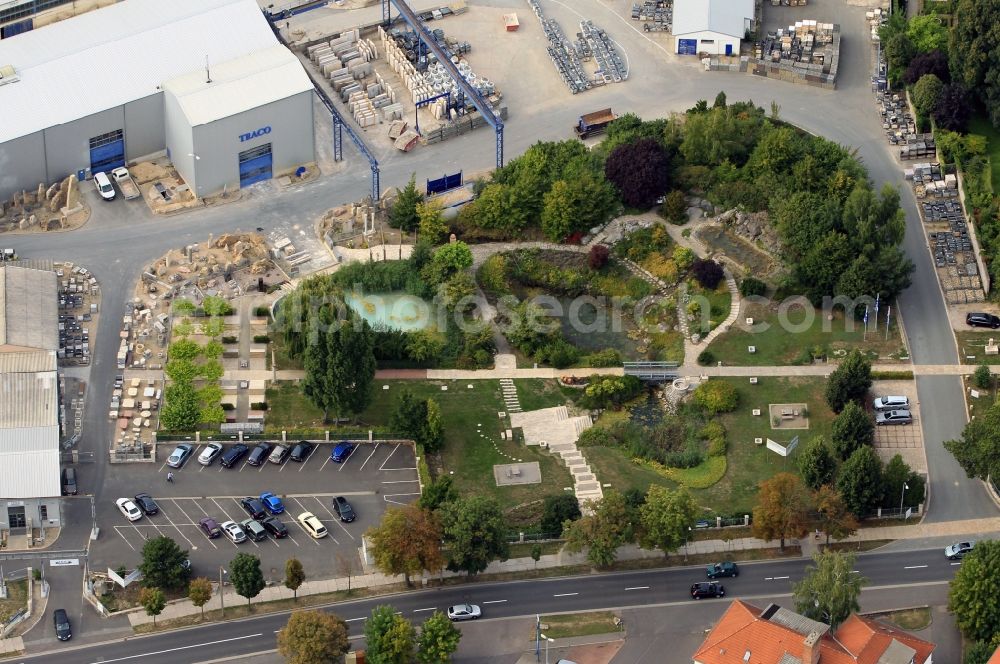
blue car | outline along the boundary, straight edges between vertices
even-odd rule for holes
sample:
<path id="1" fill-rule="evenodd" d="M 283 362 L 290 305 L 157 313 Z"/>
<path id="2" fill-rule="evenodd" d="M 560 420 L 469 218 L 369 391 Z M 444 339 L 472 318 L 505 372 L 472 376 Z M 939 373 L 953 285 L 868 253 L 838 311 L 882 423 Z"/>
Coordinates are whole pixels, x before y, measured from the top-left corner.
<path id="1" fill-rule="evenodd" d="M 266 492 L 259 495 L 260 500 L 271 514 L 274 515 L 283 513 L 285 509 L 281 500 L 279 497 L 270 492 Z"/>
<path id="2" fill-rule="evenodd" d="M 330 459 L 335 462 L 340 463 L 346 460 L 355 447 L 353 443 L 349 442 L 344 442 L 337 445 L 333 450 L 331 454 Z"/>

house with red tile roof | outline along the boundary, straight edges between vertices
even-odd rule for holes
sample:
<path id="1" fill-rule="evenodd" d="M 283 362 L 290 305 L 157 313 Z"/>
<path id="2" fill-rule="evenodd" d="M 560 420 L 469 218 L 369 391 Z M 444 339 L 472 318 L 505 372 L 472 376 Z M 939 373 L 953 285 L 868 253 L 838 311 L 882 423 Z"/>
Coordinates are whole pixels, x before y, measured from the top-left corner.
<path id="1" fill-rule="evenodd" d="M 1000 664 L 1000 648 L 999 646 L 988 661 L 987 664 Z"/>
<path id="2" fill-rule="evenodd" d="M 887 624 L 854 613 L 833 633 L 827 624 L 812 620 L 772 603 L 763 609 L 742 601 L 733 602 L 692 657 L 693 664 L 933 664 L 932 655 L 935 645 Z"/>

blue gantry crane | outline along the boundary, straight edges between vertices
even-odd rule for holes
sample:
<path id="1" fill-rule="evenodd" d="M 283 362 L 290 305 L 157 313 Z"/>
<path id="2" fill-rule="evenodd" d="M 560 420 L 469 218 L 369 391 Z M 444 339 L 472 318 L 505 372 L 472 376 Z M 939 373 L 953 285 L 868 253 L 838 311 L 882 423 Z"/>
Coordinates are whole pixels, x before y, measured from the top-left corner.
<path id="1" fill-rule="evenodd" d="M 464 79 L 451 59 L 451 54 L 439 44 L 423 23 L 404 0 L 382 0 L 382 17 L 384 25 L 388 27 L 391 23 L 391 6 L 395 6 L 400 16 L 417 34 L 420 41 L 438 60 L 455 82 L 494 130 L 496 138 L 496 164 L 498 168 L 503 166 L 504 158 L 503 150 L 504 136 L 504 125 L 499 116 L 494 113 L 492 108 L 479 92 Z"/>

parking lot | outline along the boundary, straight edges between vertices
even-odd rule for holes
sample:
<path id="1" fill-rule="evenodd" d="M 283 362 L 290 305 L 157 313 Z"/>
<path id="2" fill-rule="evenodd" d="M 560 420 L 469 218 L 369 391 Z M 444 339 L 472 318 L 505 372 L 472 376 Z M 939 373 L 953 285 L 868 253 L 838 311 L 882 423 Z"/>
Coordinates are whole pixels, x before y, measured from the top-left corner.
<path id="1" fill-rule="evenodd" d="M 913 419 L 913 424 L 903 425 L 876 426 L 874 446 L 883 462 L 888 462 L 895 454 L 900 454 L 905 462 L 915 471 L 927 473 L 927 463 L 923 444 L 918 397 L 915 384 L 911 381 L 903 381 L 878 381 L 873 384 L 872 393 L 878 396 L 887 395 L 900 395 L 908 397 L 910 402 L 909 410 Z"/>
<path id="2" fill-rule="evenodd" d="M 102 533 L 91 549 L 93 569 L 124 565 L 131 570 L 140 561 L 142 545 L 148 538 L 162 535 L 174 539 L 181 547 L 189 550 L 195 576 L 215 576 L 239 551 L 250 552 L 260 557 L 266 580 L 278 583 L 283 579 L 285 561 L 292 556 L 299 558 L 312 578 L 343 573 L 341 559 L 350 561 L 354 574 L 361 571 L 360 547 L 363 533 L 379 521 L 388 504 L 406 504 L 419 498 L 419 484 L 413 447 L 404 443 L 359 443 L 342 464 L 329 460 L 335 443 L 318 443 L 303 463 L 286 460 L 281 466 L 266 462 L 258 467 L 247 464 L 247 456 L 231 469 L 223 468 L 217 459 L 211 466 L 201 466 L 196 459 L 205 446 L 200 444 L 182 468 L 172 469 L 164 463 L 174 445 L 161 443 L 156 464 L 112 465 L 103 495 L 110 497 L 97 506 L 97 521 Z M 239 503 L 243 497 L 256 496 L 268 491 L 280 497 L 286 511 L 278 516 L 288 529 L 288 538 L 234 543 L 225 536 L 210 540 L 198 526 L 201 518 L 210 517 L 220 524 L 230 520 L 238 522 L 250 518 Z M 114 504 L 114 497 L 131 497 L 143 491 L 154 496 L 160 513 L 130 523 Z M 324 523 L 330 535 L 316 541 L 296 521 L 302 512 L 311 512 Z M 345 496 L 357 512 L 356 521 L 342 524 L 332 507 L 333 496 Z M 167 472 L 173 472 L 174 483 L 166 482 Z"/>

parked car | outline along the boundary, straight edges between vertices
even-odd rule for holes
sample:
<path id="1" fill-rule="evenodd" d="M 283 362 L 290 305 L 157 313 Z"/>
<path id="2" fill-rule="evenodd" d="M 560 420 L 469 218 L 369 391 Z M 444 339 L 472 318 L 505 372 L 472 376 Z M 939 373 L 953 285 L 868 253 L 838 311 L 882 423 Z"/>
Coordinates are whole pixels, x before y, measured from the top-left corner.
<path id="1" fill-rule="evenodd" d="M 199 526 L 209 539 L 216 539 L 222 535 L 222 531 L 217 522 L 212 517 L 204 517 L 199 522 Z"/>
<path id="2" fill-rule="evenodd" d="M 247 537 L 240 525 L 233 521 L 226 521 L 221 524 L 221 528 L 226 535 L 233 543 L 238 544 L 246 541 Z"/>
<path id="3" fill-rule="evenodd" d="M 76 473 L 74 468 L 64 468 L 62 472 L 61 487 L 61 491 L 62 495 L 77 495 L 78 491 Z"/>
<path id="4" fill-rule="evenodd" d="M 64 609 L 55 609 L 53 615 L 54 625 L 57 639 L 61 641 L 66 641 L 70 640 L 72 636 L 71 625 L 67 614 Z"/>
<path id="5" fill-rule="evenodd" d="M 909 410 L 909 399 L 905 396 L 885 396 L 874 399 L 873 406 L 876 411 L 893 410 L 900 409 L 905 410 Z"/>
<path id="6" fill-rule="evenodd" d="M 194 445 L 183 443 L 176 447 L 166 461 L 167 465 L 174 468 L 181 468 L 194 450 Z"/>
<path id="7" fill-rule="evenodd" d="M 252 518 L 256 519 L 265 517 L 267 513 L 265 506 L 259 499 L 252 497 L 246 497 L 240 500 L 240 503 L 245 512 Z"/>
<path id="8" fill-rule="evenodd" d="M 268 460 L 271 463 L 281 465 L 287 458 L 290 451 L 287 445 L 277 444 L 272 450 Z"/>
<path id="9" fill-rule="evenodd" d="M 135 502 L 146 515 L 156 515 L 159 511 L 157 503 L 154 500 L 148 493 L 141 493 L 134 496 Z"/>
<path id="10" fill-rule="evenodd" d="M 285 510 L 284 506 L 280 498 L 274 494 L 269 492 L 261 493 L 259 498 L 267 510 L 271 514 L 282 514 Z"/>
<path id="11" fill-rule="evenodd" d="M 981 312 L 974 312 L 966 314 L 966 322 L 969 326 L 978 327 L 985 327 L 993 329 L 997 329 L 1000 328 L 1000 317 L 992 314 Z"/>
<path id="12" fill-rule="evenodd" d="M 909 410 L 891 410 L 876 413 L 876 425 L 900 425 L 911 424 L 913 420 Z"/>
<path id="13" fill-rule="evenodd" d="M 298 516 L 298 521 L 308 534 L 315 539 L 326 537 L 328 535 L 328 531 L 319 519 L 315 515 L 310 512 L 304 512 Z"/>
<path id="14" fill-rule="evenodd" d="M 260 522 L 254 519 L 246 519 L 239 524 L 248 537 L 254 541 L 260 541 L 267 538 L 267 530 L 262 526 Z"/>
<path id="15" fill-rule="evenodd" d="M 950 560 L 958 560 L 963 558 L 975 548 L 975 541 L 966 541 L 964 542 L 957 542 L 945 548 L 945 556 Z"/>
<path id="16" fill-rule="evenodd" d="M 248 464 L 254 466 L 261 466 L 267 459 L 272 447 L 268 442 L 261 442 L 251 451 L 247 461 Z"/>
<path id="17" fill-rule="evenodd" d="M 356 514 L 352 506 L 344 496 L 338 496 L 332 499 L 333 506 L 341 521 L 349 523 L 354 521 L 356 517 Z"/>
<path id="18" fill-rule="evenodd" d="M 335 462 L 341 463 L 347 459 L 355 447 L 353 443 L 349 442 L 343 442 L 337 445 L 336 445 L 331 453 L 330 459 Z"/>
<path id="19" fill-rule="evenodd" d="M 461 604 L 448 607 L 447 612 L 448 618 L 453 621 L 472 620 L 480 618 L 482 614 L 480 606 L 472 604 Z"/>
<path id="20" fill-rule="evenodd" d="M 290 456 L 291 461 L 301 462 L 305 461 L 310 455 L 314 447 L 313 444 L 306 441 L 301 441 L 293 447 Z"/>
<path id="21" fill-rule="evenodd" d="M 739 570 L 737 564 L 734 562 L 727 561 L 725 562 L 717 563 L 707 566 L 706 573 L 708 579 L 712 579 L 724 577 L 739 577 Z"/>
<path id="22" fill-rule="evenodd" d="M 227 468 L 231 468 L 235 465 L 246 455 L 249 450 L 248 446 L 242 443 L 237 443 L 223 454 L 221 458 L 221 465 Z"/>
<path id="23" fill-rule="evenodd" d="M 221 453 L 223 449 L 223 444 L 212 442 L 207 444 L 197 458 L 199 464 L 206 466 L 210 466 Z"/>
<path id="24" fill-rule="evenodd" d="M 116 195 L 115 190 L 107 174 L 103 172 L 99 172 L 94 175 L 95 187 L 102 198 L 107 201 L 115 200 Z"/>
<path id="25" fill-rule="evenodd" d="M 142 513 L 132 500 L 123 497 L 116 500 L 116 504 L 120 512 L 130 521 L 136 521 L 142 518 Z"/>
<path id="26" fill-rule="evenodd" d="M 725 597 L 725 590 L 722 584 L 715 582 L 701 582 L 692 584 L 690 592 L 692 598 L 696 599 L 722 597 Z"/>
<path id="27" fill-rule="evenodd" d="M 261 525 L 276 539 L 282 539 L 288 537 L 288 532 L 287 528 L 282 521 L 277 518 L 272 516 L 273 517 L 267 517 L 261 520 Z"/>

